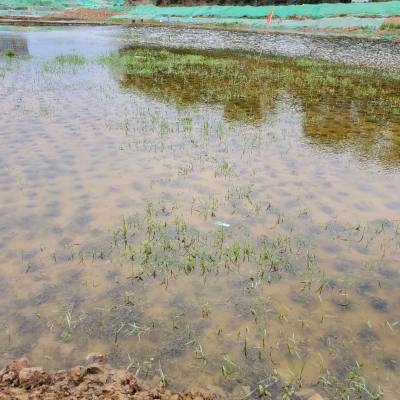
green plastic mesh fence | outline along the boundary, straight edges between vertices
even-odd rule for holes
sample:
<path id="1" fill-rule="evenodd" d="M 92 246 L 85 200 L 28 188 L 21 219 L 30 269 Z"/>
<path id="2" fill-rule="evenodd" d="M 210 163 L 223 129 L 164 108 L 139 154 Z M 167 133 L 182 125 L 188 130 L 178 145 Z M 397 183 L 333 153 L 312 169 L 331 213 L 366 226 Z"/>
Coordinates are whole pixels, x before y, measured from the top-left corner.
<path id="1" fill-rule="evenodd" d="M 314 29 L 339 29 L 360 28 L 372 30 L 379 29 L 385 21 L 385 18 L 380 17 L 376 18 L 368 17 L 351 17 L 322 18 L 316 19 L 287 20 L 273 19 L 270 25 L 271 31 L 290 31 L 303 28 Z M 266 22 L 265 18 L 242 18 L 204 17 L 200 18 L 180 17 L 163 17 L 159 20 L 163 22 L 168 22 L 172 24 L 177 23 L 187 23 L 199 25 L 218 25 L 230 27 L 239 26 L 243 26 L 250 29 L 266 29 Z"/>
<path id="2" fill-rule="evenodd" d="M 282 18 L 295 17 L 293 16 L 302 17 L 317 18 L 332 17 L 341 15 L 356 16 L 375 16 L 386 17 L 396 15 L 400 15 L 400 1 L 389 1 L 391 2 L 359 3 L 341 3 L 309 5 L 275 6 L 207 6 L 183 7 L 157 7 L 153 5 L 139 5 L 134 7 L 127 13 L 118 17 L 130 19 L 138 18 L 149 19 L 157 19 L 168 16 L 183 17 L 211 17 L 234 18 L 261 18 L 266 16 L 272 10 L 275 17 Z"/>
<path id="3" fill-rule="evenodd" d="M 126 11 L 125 0 L 0 0 L 0 8 L 4 13 L 8 10 L 11 14 L 16 13 L 20 10 L 24 10 L 27 13 L 35 13 L 42 14 L 46 11 L 55 10 L 63 10 L 68 9 L 73 10 L 81 8 L 94 9 L 98 10 L 101 9 L 106 9 L 120 11 Z"/>

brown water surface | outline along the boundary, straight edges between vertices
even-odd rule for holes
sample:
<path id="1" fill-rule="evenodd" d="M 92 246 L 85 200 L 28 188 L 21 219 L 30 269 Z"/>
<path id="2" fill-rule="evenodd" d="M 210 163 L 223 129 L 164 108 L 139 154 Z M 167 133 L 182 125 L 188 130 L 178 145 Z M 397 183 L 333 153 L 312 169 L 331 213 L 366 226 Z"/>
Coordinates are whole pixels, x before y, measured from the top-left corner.
<path id="1" fill-rule="evenodd" d="M 162 61 L 158 74 L 116 69 L 98 57 L 128 51 L 120 30 L 93 28 L 72 30 L 0 32 L 0 37 L 22 42 L 25 54 L 15 57 L 0 55 L 0 345 L 1 363 L 25 355 L 35 364 L 57 369 L 77 364 L 90 352 L 108 353 L 111 364 L 136 371 L 140 378 L 154 382 L 165 376 L 173 388 L 217 386 L 230 398 L 242 398 L 263 382 L 273 394 L 285 384 L 312 386 L 328 371 L 342 383 L 347 372 L 360 362 L 368 385 L 383 388 L 385 399 L 399 399 L 400 378 L 400 266 L 400 149 L 399 82 L 378 73 L 367 82 L 350 74 L 322 87 L 311 63 L 298 64 L 276 58 L 257 60 L 227 53 L 190 55 L 190 70 L 183 79 L 172 60 L 167 74 Z M 247 88 L 240 87 L 244 79 L 221 66 L 227 63 L 245 76 Z M 260 66 L 272 73 L 259 82 Z M 197 80 L 208 67 L 209 82 Z M 161 57 L 157 49 L 147 55 L 157 60 Z M 186 53 L 162 54 L 168 60 Z"/>

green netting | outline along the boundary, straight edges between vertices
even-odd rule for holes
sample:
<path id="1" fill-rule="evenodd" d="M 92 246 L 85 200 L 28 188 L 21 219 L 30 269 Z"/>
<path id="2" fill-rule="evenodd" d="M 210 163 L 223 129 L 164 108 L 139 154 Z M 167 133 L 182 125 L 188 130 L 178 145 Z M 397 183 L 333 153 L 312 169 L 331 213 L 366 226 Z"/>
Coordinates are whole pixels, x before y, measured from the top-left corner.
<path id="1" fill-rule="evenodd" d="M 205 6 L 183 7 L 158 7 L 149 4 L 135 6 L 127 13 L 117 18 L 133 19 L 137 18 L 150 19 L 158 19 L 165 16 L 188 17 L 211 17 L 234 18 L 261 18 L 266 16 L 272 10 L 274 14 L 274 17 L 285 18 L 294 16 L 315 18 L 332 17 L 341 15 L 362 16 L 377 16 L 386 17 L 396 15 L 400 15 L 400 1 L 389 1 L 391 2 L 359 3 L 341 3 L 310 5 L 274 6 Z"/>
<path id="2" fill-rule="evenodd" d="M 105 9 L 125 11 L 126 7 L 124 6 L 125 0 L 0 0 L 0 9 L 7 10 L 23 10 L 34 9 L 38 10 L 44 9 L 48 10 L 59 9 L 76 9 L 80 8 L 97 9 Z"/>
<path id="3" fill-rule="evenodd" d="M 337 29 L 360 28 L 375 30 L 380 28 L 385 21 L 385 18 L 359 17 L 336 17 L 332 18 L 309 19 L 295 20 L 288 19 L 284 20 L 275 19 L 271 23 L 270 28 L 274 31 L 290 31 L 302 28 L 319 29 Z M 162 17 L 161 21 L 173 23 L 188 23 L 202 25 L 225 25 L 230 26 L 235 25 L 242 25 L 254 29 L 265 29 L 266 25 L 265 17 L 261 19 L 255 18 L 250 19 L 240 18 L 224 18 L 204 17 L 200 18 L 176 17 Z"/>

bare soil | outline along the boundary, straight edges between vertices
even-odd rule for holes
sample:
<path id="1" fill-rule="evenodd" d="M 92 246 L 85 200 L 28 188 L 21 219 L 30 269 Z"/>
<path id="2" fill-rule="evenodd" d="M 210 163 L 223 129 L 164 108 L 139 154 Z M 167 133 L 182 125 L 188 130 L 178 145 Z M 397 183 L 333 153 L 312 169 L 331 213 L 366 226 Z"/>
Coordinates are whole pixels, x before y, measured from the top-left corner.
<path id="1" fill-rule="evenodd" d="M 129 399 L 142 400 L 150 400 L 154 399 L 165 400 L 210 400 L 217 399 L 216 395 L 206 392 L 187 392 L 173 393 L 165 388 L 161 382 L 158 387 L 147 389 L 141 383 L 133 374 L 123 370 L 112 370 L 105 362 L 104 356 L 95 354 L 88 357 L 86 365 L 80 365 L 67 370 L 62 370 L 55 372 L 49 372 L 40 367 L 31 367 L 25 357 L 13 361 L 0 371 L 0 400 L 56 400 L 60 399 L 67 400 L 99 399 L 116 400 L 125 400 Z"/>
<path id="2" fill-rule="evenodd" d="M 385 24 L 396 24 L 400 25 L 400 16 L 392 16 L 394 17 L 387 18 L 385 22 Z"/>
<path id="3" fill-rule="evenodd" d="M 395 16 L 388 18 L 385 20 L 384 27 L 385 30 L 390 30 L 392 34 L 393 32 L 400 33 L 400 16 Z"/>
<path id="4" fill-rule="evenodd" d="M 102 9 L 98 10 L 90 9 L 86 9 L 82 8 L 77 10 L 71 11 L 66 10 L 66 11 L 62 13 L 46 15 L 46 18 L 54 19 L 61 20 L 59 19 L 66 20 L 71 20 L 94 21 L 102 21 L 106 20 L 112 16 L 120 14 L 119 12 Z"/>

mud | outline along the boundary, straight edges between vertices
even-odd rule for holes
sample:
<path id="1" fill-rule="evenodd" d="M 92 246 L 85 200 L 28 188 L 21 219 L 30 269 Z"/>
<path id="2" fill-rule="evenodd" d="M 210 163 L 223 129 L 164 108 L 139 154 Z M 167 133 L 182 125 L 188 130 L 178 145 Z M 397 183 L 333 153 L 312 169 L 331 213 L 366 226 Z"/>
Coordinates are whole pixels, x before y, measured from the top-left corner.
<path id="1" fill-rule="evenodd" d="M 174 393 L 166 389 L 162 381 L 157 387 L 145 388 L 142 384 L 132 373 L 121 370 L 113 370 L 105 362 L 107 357 L 100 355 L 88 355 L 86 365 L 80 365 L 69 369 L 53 372 L 47 371 L 40 367 L 31 367 L 27 359 L 23 358 L 15 360 L 0 371 L 0 400 L 11 399 L 15 400 L 36 399 L 68 399 L 72 400 L 85 399 L 114 399 L 123 400 L 127 399 L 148 400 L 154 399 L 167 400 L 207 400 L 218 399 L 217 395 L 210 392 L 195 392 L 189 391 Z"/>

